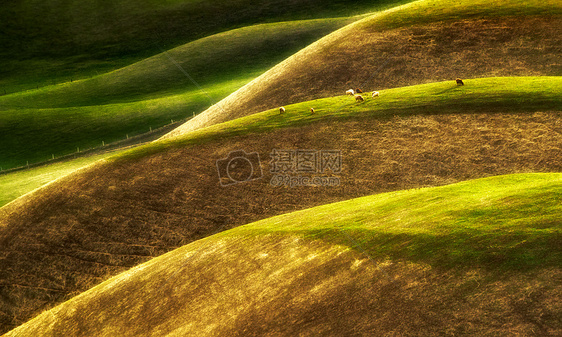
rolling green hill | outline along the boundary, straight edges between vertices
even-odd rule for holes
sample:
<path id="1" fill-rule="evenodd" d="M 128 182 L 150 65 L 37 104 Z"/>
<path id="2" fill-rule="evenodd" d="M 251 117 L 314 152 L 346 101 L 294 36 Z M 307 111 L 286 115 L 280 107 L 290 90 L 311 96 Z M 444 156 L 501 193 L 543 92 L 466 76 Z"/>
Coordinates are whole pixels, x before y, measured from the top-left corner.
<path id="1" fill-rule="evenodd" d="M 199 85 L 205 87 L 241 77 L 247 78 L 251 75 L 257 75 L 321 37 L 347 24 L 357 20 L 357 18 L 341 18 L 297 21 L 256 25 L 233 30 L 203 38 L 169 50 L 117 70 L 88 79 L 70 82 L 70 77 L 65 84 L 46 87 L 40 90 L 31 90 L 0 97 L 0 108 L 55 108 L 98 105 L 136 101 L 183 93 L 188 90 L 196 89 L 196 85 L 177 67 L 180 66 Z"/>
<path id="2" fill-rule="evenodd" d="M 0 71 L 0 88 L 12 92 L 69 80 L 69 78 L 79 79 L 116 69 L 159 53 L 161 48 L 167 50 L 204 37 L 253 24 L 295 20 L 350 16 L 390 6 L 397 2 L 386 0 L 371 0 L 356 4 L 335 0 L 326 1 L 310 0 L 295 2 L 264 0 L 257 1 L 235 0 L 224 2 L 217 1 L 179 0 L 164 1 L 142 0 L 137 1 L 125 0 L 114 3 L 103 0 L 93 0 L 83 4 L 67 0 L 57 1 L 15 0 L 3 4 L 0 10 L 0 29 L 3 33 L 0 37 L 0 60 L 3 66 Z"/>
<path id="3" fill-rule="evenodd" d="M 359 87 L 366 91 L 448 80 L 503 76 L 534 76 L 543 75 L 562 76 L 562 38 L 557 29 L 562 23 L 562 6 L 559 1 L 527 1 L 505 0 L 499 1 L 469 0 L 455 1 L 429 0 L 414 2 L 381 12 L 349 25 L 323 38 L 292 56 L 184 125 L 169 134 L 172 136 L 275 107 L 313 99 L 343 94 L 347 89 Z"/>
<path id="4" fill-rule="evenodd" d="M 74 152 L 79 148 L 84 149 L 123 139 L 128 135 L 143 133 L 174 121 L 183 120 L 219 101 L 242 86 L 267 69 L 311 42 L 355 19 L 334 19 L 302 21 L 261 25 L 238 29 L 195 41 L 118 70 L 89 79 L 61 84 L 0 97 L 0 167 L 7 169 L 44 160 Z"/>
<path id="5" fill-rule="evenodd" d="M 116 154 L 113 152 L 109 152 L 103 154 L 88 156 L 62 162 L 25 170 L 0 175 L 0 207 L 1 207 L 18 198 L 55 180 L 70 174 L 99 160 Z"/>
<path id="6" fill-rule="evenodd" d="M 286 106 L 286 114 L 271 110 L 191 133 L 180 138 L 157 142 L 134 149 L 61 179 L 0 209 L 0 254 L 1 285 L 0 317 L 5 327 L 22 324 L 37 313 L 84 291 L 118 273 L 171 250 L 223 230 L 292 211 L 376 193 L 428 186 L 442 185 L 474 178 L 521 172 L 561 172 L 562 119 L 559 77 L 530 77 L 526 78 L 490 78 L 469 80 L 463 88 L 450 81 L 381 91 L 379 98 L 356 103 L 352 97 L 343 96 Z M 271 154 L 273 149 L 333 149 L 342 151 L 341 185 L 329 187 L 276 187 L 272 185 Z M 259 153 L 263 177 L 255 181 L 223 187 L 219 183 L 216 161 L 228 157 L 229 151 L 242 150 Z M 318 111 L 312 116 L 309 109 L 312 105 Z"/>
<path id="7" fill-rule="evenodd" d="M 557 30 L 562 22 L 562 7 L 558 1 L 421 0 L 361 18 L 352 14 L 369 13 L 383 3 L 372 1 L 345 6 L 339 1 L 272 2 L 214 1 L 121 2 L 115 5 L 95 0 L 82 6 L 65 1 L 18 0 L 0 9 L 0 28 L 10 41 L 0 53 L 3 64 L 0 85 L 18 91 L 0 97 L 0 166 L 15 166 L 107 142 L 207 110 L 158 141 L 98 161 L 0 207 L 0 334 L 17 327 L 12 334 L 159 335 L 267 335 L 415 334 L 432 335 L 560 335 L 560 312 L 560 183 L 562 168 L 562 38 Z M 338 181 L 332 186 L 298 186 L 300 172 L 290 172 L 286 178 L 274 171 L 277 150 L 335 151 L 341 158 L 341 172 L 332 170 L 305 173 Z M 236 181 L 223 175 L 228 157 L 243 150 L 251 154 L 252 181 Z M 348 88 L 363 88 L 364 103 L 343 95 Z M 8 175 L 2 185 L 19 184 L 17 175 Z M 466 85 L 457 87 L 454 78 L 462 77 Z M 381 91 L 378 99 L 370 96 L 372 90 Z M 11 196 L 0 190 L 0 200 Z M 55 173 L 55 166 L 42 172 Z"/>
<path id="8" fill-rule="evenodd" d="M 43 335 L 134 336 L 184 336 L 345 335 L 358 334 L 381 335 L 463 335 L 498 336 L 540 334 L 556 335 L 562 332 L 560 286 L 562 230 L 559 220 L 562 215 L 562 174 L 510 175 L 464 182 L 443 187 L 395 192 L 365 197 L 286 214 L 236 228 L 198 241 L 151 260 L 112 278 L 41 315 L 12 331 L 7 336 Z"/>

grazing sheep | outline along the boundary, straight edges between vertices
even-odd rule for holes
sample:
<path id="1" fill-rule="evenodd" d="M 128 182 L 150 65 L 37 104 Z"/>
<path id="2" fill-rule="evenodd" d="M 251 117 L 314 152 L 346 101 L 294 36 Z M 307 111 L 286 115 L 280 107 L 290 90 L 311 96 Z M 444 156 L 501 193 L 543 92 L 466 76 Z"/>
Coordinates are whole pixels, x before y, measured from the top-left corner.
<path id="1" fill-rule="evenodd" d="M 350 89 L 346 91 L 346 94 L 349 95 L 353 96 L 355 93 L 353 89 Z"/>
<path id="2" fill-rule="evenodd" d="M 379 92 L 378 91 L 374 91 L 372 94 L 372 98 L 377 97 L 379 97 Z"/>
<path id="3" fill-rule="evenodd" d="M 463 79 L 457 78 L 456 80 L 456 84 L 459 85 L 464 85 L 463 81 L 461 80 Z"/>
<path id="4" fill-rule="evenodd" d="M 315 112 L 314 108 L 310 108 L 311 114 L 314 114 Z"/>
<path id="5" fill-rule="evenodd" d="M 364 98 L 360 95 L 356 95 L 355 97 L 356 101 L 364 101 Z"/>
<path id="6" fill-rule="evenodd" d="M 362 90 L 358 88 L 356 88 L 355 91 L 357 93 L 362 93 Z"/>
<path id="7" fill-rule="evenodd" d="M 284 111 L 286 111 L 284 107 L 280 107 L 279 110 L 281 115 L 282 114 L 286 112 Z"/>

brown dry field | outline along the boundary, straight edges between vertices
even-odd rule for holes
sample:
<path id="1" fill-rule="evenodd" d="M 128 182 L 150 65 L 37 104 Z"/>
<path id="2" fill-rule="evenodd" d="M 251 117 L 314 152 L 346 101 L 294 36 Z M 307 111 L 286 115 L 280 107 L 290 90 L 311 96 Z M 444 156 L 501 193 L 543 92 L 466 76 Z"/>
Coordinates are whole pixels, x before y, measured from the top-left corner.
<path id="1" fill-rule="evenodd" d="M 239 90 L 170 133 L 167 137 L 283 105 L 342 94 L 348 89 L 359 87 L 367 91 L 449 80 L 500 76 L 517 76 L 562 75 L 562 35 L 559 28 L 562 24 L 562 16 L 516 16 L 439 22 L 392 29 L 386 29 L 377 24 L 377 19 L 369 18 L 343 28 L 313 44 L 281 63 Z"/>
<path id="2" fill-rule="evenodd" d="M 471 268 L 467 270 L 442 270 L 423 263 L 368 259 L 361 253 L 317 240 L 312 241 L 289 235 L 262 235 L 213 240 L 212 244 L 202 245 L 193 250 L 182 249 L 111 281 L 104 288 L 75 299 L 27 324 L 29 329 L 9 336 L 33 335 L 70 336 L 79 334 L 85 336 L 345 336 L 554 336 L 562 334 L 562 325 L 557 317 L 562 310 L 560 287 L 562 273 L 557 268 L 544 268 L 525 273 L 517 272 L 500 275 L 481 268 Z"/>
<path id="3" fill-rule="evenodd" d="M 1 209 L 0 216 L 0 333 L 23 323 L 37 314 L 92 287 L 109 277 L 156 256 L 216 232 L 275 215 L 318 205 L 381 192 L 440 185 L 481 177 L 520 172 L 562 172 L 562 111 L 523 114 L 493 113 L 446 115 L 419 115 L 404 117 L 370 118 L 357 117 L 344 120 L 325 120 L 297 128 L 285 128 L 265 134 L 254 134 L 214 140 L 200 144 L 170 149 L 140 159 L 123 159 L 108 163 L 102 163 L 56 182 Z M 337 187 L 316 188 L 308 187 L 289 188 L 269 186 L 270 174 L 269 155 L 273 149 L 341 149 L 343 159 L 342 184 Z M 259 153 L 264 174 L 262 179 L 225 187 L 220 187 L 215 161 L 225 157 L 231 151 L 240 149 Z"/>

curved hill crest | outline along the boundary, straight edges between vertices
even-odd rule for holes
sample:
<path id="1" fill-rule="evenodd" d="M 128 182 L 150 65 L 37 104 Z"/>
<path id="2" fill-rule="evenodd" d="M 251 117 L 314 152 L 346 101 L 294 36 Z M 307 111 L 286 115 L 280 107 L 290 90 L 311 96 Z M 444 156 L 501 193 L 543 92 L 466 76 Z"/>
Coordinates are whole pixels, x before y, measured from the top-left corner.
<path id="1" fill-rule="evenodd" d="M 469 80 L 465 88 L 447 82 L 384 90 L 379 99 L 357 104 L 351 97 L 338 97 L 292 105 L 286 114 L 271 110 L 214 126 L 178 138 L 156 142 L 130 151 L 60 180 L 0 209 L 0 285 L 0 318 L 4 324 L 33 315 L 84 291 L 120 272 L 183 245 L 226 229 L 287 212 L 374 193 L 445 184 L 486 176 L 519 172 L 556 172 L 562 170 L 562 127 L 560 81 L 558 77 L 522 78 L 511 86 L 508 78 Z M 272 149 L 341 149 L 343 158 L 342 185 L 323 188 L 305 187 L 293 188 L 272 186 L 269 162 Z M 239 149 L 259 153 L 263 175 L 261 180 L 224 187 L 219 184 L 216 161 Z M 317 109 L 316 115 L 303 114 L 312 102 Z"/>
<path id="2" fill-rule="evenodd" d="M 557 317 L 562 310 L 560 299 L 560 251 L 551 251 L 560 241 L 560 226 L 556 221 L 562 210 L 556 200 L 562 193 L 562 175 L 558 174 L 509 175 L 471 181 L 435 188 L 394 192 L 365 197 L 286 214 L 246 225 L 192 243 L 126 271 L 50 310 L 10 332 L 5 336 L 56 335 L 134 336 L 143 335 L 162 336 L 347 335 L 351 332 L 365 334 L 421 334 L 430 336 L 457 333 L 482 336 L 522 334 L 538 331 L 546 335 L 560 333 L 562 328 Z M 543 213 L 539 216 L 532 211 L 540 204 Z"/>
<path id="3" fill-rule="evenodd" d="M 349 88 L 361 87 L 366 91 L 463 78 L 506 76 L 562 75 L 562 63 L 560 59 L 562 40 L 557 28 L 562 24 L 562 5 L 556 1 L 534 1 L 524 4 L 511 0 L 498 2 L 480 1 L 457 1 L 454 5 L 438 0 L 423 0 L 400 6 L 378 13 L 340 29 L 319 40 L 290 57 L 186 123 L 163 137 L 172 137 L 204 127 L 279 106 L 317 98 L 343 94 Z"/>

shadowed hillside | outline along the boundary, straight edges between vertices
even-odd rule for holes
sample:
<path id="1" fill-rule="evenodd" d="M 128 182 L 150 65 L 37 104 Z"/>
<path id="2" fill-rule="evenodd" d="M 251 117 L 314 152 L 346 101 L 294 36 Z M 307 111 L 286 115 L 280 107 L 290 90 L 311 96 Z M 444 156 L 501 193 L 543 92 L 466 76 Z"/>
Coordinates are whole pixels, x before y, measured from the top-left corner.
<path id="1" fill-rule="evenodd" d="M 108 143 L 124 139 L 128 135 L 143 133 L 171 122 L 185 119 L 199 113 L 236 90 L 286 57 L 319 38 L 356 19 L 310 20 L 258 25 L 234 30 L 204 38 L 170 50 L 131 65 L 93 78 L 77 81 L 68 79 L 66 83 L 0 97 L 0 165 L 4 170 L 49 159 L 54 155 L 59 156 L 75 152 L 78 147 L 82 149 L 100 146 L 102 142 Z"/>
<path id="2" fill-rule="evenodd" d="M 318 98 L 342 94 L 349 88 L 359 87 L 369 91 L 401 86 L 462 78 L 501 76 L 562 75 L 562 39 L 557 27 L 562 25 L 562 7 L 559 1 L 528 1 L 524 3 L 512 0 L 502 1 L 456 1 L 454 7 L 449 1 L 432 0 L 416 2 L 379 13 L 343 28 L 302 50 L 177 129 L 167 136 L 173 136 L 203 127 L 278 106 Z"/>
<path id="3" fill-rule="evenodd" d="M 97 336 L 280 336 L 421 335 L 425 336 L 466 335 L 474 336 L 559 335 L 562 331 L 561 256 L 562 229 L 557 219 L 561 217 L 562 174 L 521 174 L 482 179 L 436 188 L 395 192 L 351 200 L 279 216 L 243 226 L 187 245 L 123 273 L 41 315 L 7 334 L 7 336 L 65 336 L 74 335 Z"/>
<path id="4" fill-rule="evenodd" d="M 562 170 L 562 112 L 553 109 L 561 98 L 558 78 L 524 78 L 520 86 L 504 86 L 502 92 L 486 94 L 487 89 L 508 79 L 474 80 L 472 89 L 457 88 L 454 83 L 442 83 L 381 91 L 380 99 L 357 104 L 347 96 L 289 106 L 286 114 L 270 111 L 207 129 L 174 141 L 160 142 L 134 150 L 56 182 L 0 209 L 0 316 L 4 329 L 21 324 L 39 312 L 86 290 L 117 273 L 180 246 L 223 230 L 278 214 L 331 202 L 381 192 L 444 184 L 486 176 L 519 172 L 554 172 Z M 343 166 L 340 185 L 331 187 L 275 187 L 270 184 L 272 178 L 270 156 L 273 149 L 333 149 L 341 151 Z M 260 154 L 263 179 L 224 187 L 219 184 L 216 161 L 239 149 Z M 319 109 L 316 115 L 305 114 L 311 104 Z M 470 113 L 458 115 L 459 108 Z"/>
<path id="5" fill-rule="evenodd" d="M 0 69 L 0 89 L 17 89 L 22 90 L 58 83 L 63 79 L 88 77 L 124 66 L 161 52 L 160 48 L 169 49 L 197 39 L 240 27 L 261 23 L 355 15 L 390 6 L 396 2 L 389 0 L 370 0 L 359 3 L 351 3 L 340 0 L 306 0 L 300 1 L 254 0 L 207 1 L 181 0 L 156 1 L 152 0 L 123 0 L 116 2 L 97 0 L 82 2 L 67 0 L 15 0 L 4 2 L 0 11 L 0 60 L 3 65 Z"/>

